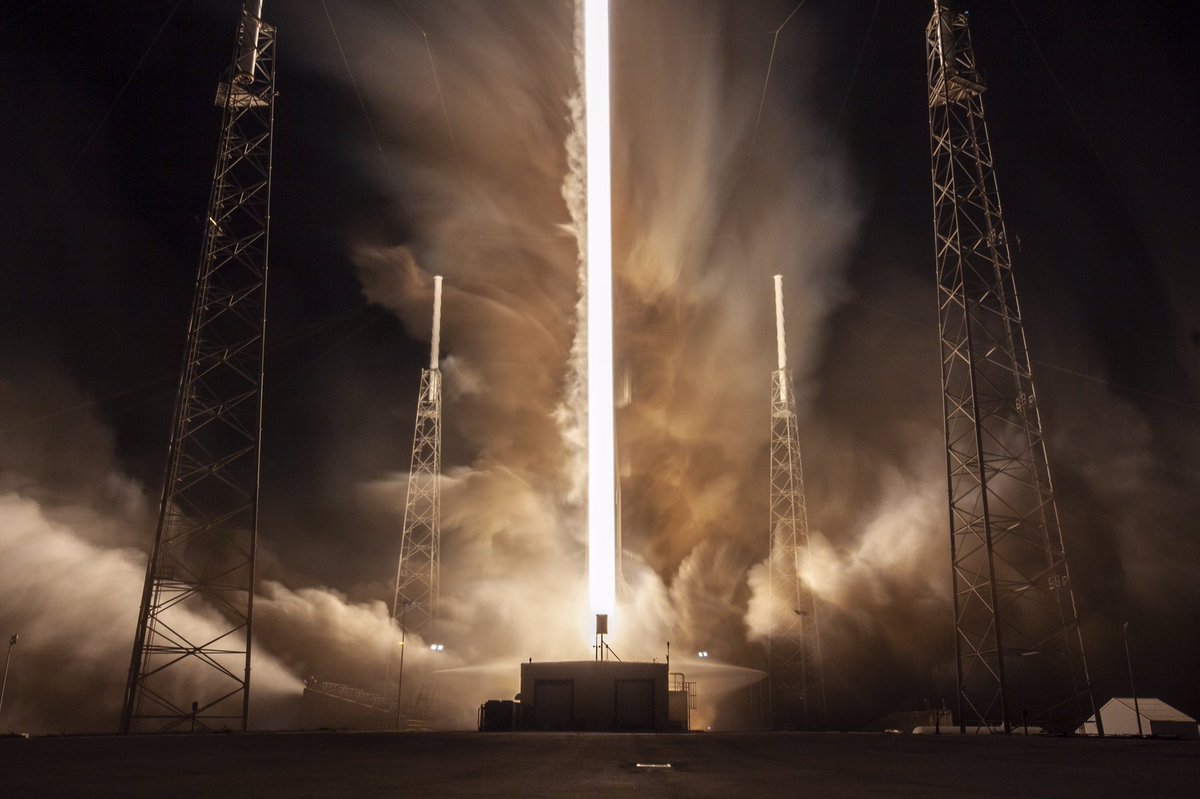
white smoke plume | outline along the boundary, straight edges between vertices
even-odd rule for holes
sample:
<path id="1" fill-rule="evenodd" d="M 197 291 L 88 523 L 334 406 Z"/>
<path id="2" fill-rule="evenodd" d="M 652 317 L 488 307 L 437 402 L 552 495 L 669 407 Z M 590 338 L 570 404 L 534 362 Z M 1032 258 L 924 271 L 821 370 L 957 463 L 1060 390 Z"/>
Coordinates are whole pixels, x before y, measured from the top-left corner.
<path id="1" fill-rule="evenodd" d="M 413 236 L 401 245 L 352 229 L 348 241 L 367 299 L 394 311 L 416 337 L 427 335 L 432 274 L 444 275 L 443 341 L 454 362 L 447 376 L 446 426 L 471 446 L 463 464 L 447 469 L 442 520 L 444 629 L 466 667 L 511 659 L 591 656 L 583 601 L 581 375 L 586 342 L 581 340 L 583 109 L 579 95 L 580 40 L 570 4 L 462 4 L 438 16 L 413 11 L 416 23 L 353 5 L 338 16 L 340 34 L 412 68 L 400 82 L 382 62 L 351 58 L 349 66 L 376 125 L 385 158 L 371 157 L 377 141 L 361 141 L 361 158 L 382 185 L 395 180 Z M 754 661 L 759 651 L 747 642 L 748 570 L 765 555 L 767 406 L 773 337 L 770 275 L 782 272 L 788 290 L 789 342 L 802 396 L 809 397 L 825 319 L 841 296 L 839 273 L 857 225 L 852 183 L 827 130 L 790 103 L 770 102 L 758 113 L 770 39 L 758 35 L 729 53 L 716 34 L 738 15 L 713 5 L 625 4 L 614 17 L 614 197 L 618 362 L 636 388 L 618 418 L 625 517 L 625 583 L 621 631 L 610 640 L 623 657 L 663 657 L 667 640 L 684 652 L 703 644 L 729 660 Z M 403 477 L 382 478 L 370 492 L 399 519 L 403 498 Z M 342 64 L 322 63 L 332 78 L 349 82 Z M 472 388 L 455 393 L 456 375 L 469 376 Z M 666 14 L 671 34 L 655 37 Z M 414 53 L 430 56 L 419 68 Z"/>
<path id="2" fill-rule="evenodd" d="M 51 369 L 24 368 L 25 378 L 0 381 L 0 416 L 8 425 L 0 436 L 0 623 L 7 636 L 16 634 L 1 727 L 35 734 L 115 730 L 118 723 L 146 567 L 145 545 L 153 525 L 151 506 L 142 489 L 115 466 L 112 434 L 85 410 L 91 402 Z M 257 726 L 271 728 L 295 726 L 300 682 L 267 651 L 257 653 L 252 708 Z M 180 622 L 200 631 L 213 625 L 212 618 L 194 613 Z M 189 687 L 181 682 L 176 688 L 185 696 Z"/>
<path id="3" fill-rule="evenodd" d="M 718 685 L 714 661 L 761 668 L 763 561 L 767 547 L 767 434 L 773 339 L 770 275 L 783 274 L 791 367 L 796 376 L 826 685 L 859 722 L 954 684 L 935 303 L 926 233 L 897 234 L 919 214 L 872 213 L 870 235 L 858 231 L 872 200 L 872 180 L 860 188 L 831 122 L 830 98 L 848 82 L 843 55 L 822 52 L 831 5 L 806 3 L 782 32 L 770 81 L 763 93 L 775 29 L 795 3 L 634 0 L 613 3 L 614 204 L 618 371 L 632 391 L 617 411 L 624 518 L 623 607 L 609 642 L 623 658 L 664 658 L 701 681 L 699 717 L 720 727 L 735 716 L 718 698 L 754 675 L 731 669 Z M 350 1 L 328 5 L 356 83 L 352 86 L 321 4 L 287 3 L 268 13 L 281 27 L 274 233 L 307 211 L 315 239 L 340 237 L 368 301 L 400 319 L 415 342 L 428 336 L 432 274 L 443 274 L 446 416 L 442 605 L 446 651 L 435 656 L 418 640 L 405 649 L 416 682 L 433 673 L 454 697 L 441 724 L 470 725 L 478 700 L 513 695 L 520 660 L 590 657 L 584 590 L 580 296 L 582 121 L 575 14 L 571 0 Z M 157 430 L 130 445 L 127 420 L 46 367 L 0 361 L 0 639 L 19 632 L 0 729 L 59 732 L 115 730 L 157 500 Z M 281 475 L 280 437 L 266 438 L 253 726 L 293 725 L 300 680 L 313 677 L 386 690 L 400 633 L 390 614 L 410 440 L 404 437 L 419 376 L 412 352 L 370 353 L 388 364 L 316 365 L 312 392 L 290 392 L 268 357 L 267 401 L 279 396 L 303 418 Z M 1038 383 L 1085 638 L 1120 667 L 1092 673 L 1119 691 L 1124 663 L 1119 620 L 1157 626 L 1158 646 L 1145 648 L 1145 673 L 1171 681 L 1195 661 L 1196 645 L 1178 634 L 1196 607 L 1197 430 L 1194 407 L 1091 383 L 1037 366 Z M 1023 294 L 1034 355 L 1106 379 L 1114 351 L 1131 360 L 1155 344 L 1122 339 L 1085 364 L 1102 311 L 1062 306 L 1063 290 Z M 64 191 L 94 247 L 122 240 L 188 272 L 185 257 L 136 225 Z M 1061 263 L 1103 263 L 1110 238 L 1068 238 L 1040 264 L 1030 235 L 1016 265 L 1023 275 L 1068 280 Z M 1009 206 L 1093 230 L 1071 185 L 1036 171 L 1036 189 Z M 876 32 L 843 121 L 849 131 L 897 117 L 854 114 L 869 87 L 908 85 L 918 106 L 924 74 L 916 48 L 909 78 L 871 82 Z M 53 315 L 32 341 L 20 329 L 41 310 L 13 314 L 8 353 L 60 356 L 50 343 L 83 329 Z M 64 265 L 62 255 L 42 299 L 98 278 L 115 294 L 137 272 Z M 275 275 L 328 277 L 329 262 L 294 250 L 271 266 Z M 62 346 L 94 364 L 62 369 L 92 386 L 112 349 Z M 64 149 L 32 154 L 46 164 L 25 189 L 59 181 Z M 82 163 L 123 177 L 126 164 L 98 147 Z M 903 173 L 896 147 L 873 159 L 872 178 Z M 86 302 L 68 291 L 62 313 L 106 320 Z M 923 182 L 924 131 L 915 132 L 910 179 Z M 26 237 L 37 201 L 12 216 L 11 236 Z M 130 316 L 145 296 L 124 291 L 111 312 Z M 134 351 L 150 327 L 119 325 Z M 1135 194 L 1131 204 L 1167 230 L 1173 213 L 1147 213 Z M 272 315 L 287 320 L 286 280 Z M 103 202 L 144 188 L 134 179 Z M 1175 356 L 1195 360 L 1194 336 Z M 901 195 L 879 178 L 883 202 Z M 705 648 L 708 665 L 685 657 Z"/>
<path id="4" fill-rule="evenodd" d="M 400 215 L 413 232 L 402 241 L 377 234 L 378 220 L 345 231 L 366 299 L 395 312 L 416 339 L 428 335 L 432 274 L 445 275 L 447 475 L 444 482 L 442 615 L 447 651 L 435 659 L 419 644 L 408 649 L 415 674 L 467 675 L 469 696 L 442 723 L 469 724 L 477 700 L 511 695 L 521 659 L 590 658 L 583 559 L 580 295 L 581 155 L 577 36 L 571 3 L 476 3 L 414 17 L 424 31 L 391 10 L 351 3 L 337 10 L 340 35 L 357 43 L 348 56 L 385 156 L 370 138 L 344 144 L 382 192 L 401 194 L 383 213 Z M 790 351 L 802 400 L 813 396 L 827 317 L 843 294 L 839 274 L 858 225 L 852 180 L 827 129 L 803 112 L 804 102 L 759 102 L 770 44 L 758 21 L 717 5 L 622 4 L 614 24 L 614 196 L 618 361 L 634 388 L 618 419 L 625 526 L 623 625 L 609 640 L 621 657 L 650 659 L 706 648 L 721 662 L 762 665 L 753 632 L 754 570 L 765 555 L 767 406 L 773 342 L 770 275 L 785 275 Z M 256 604 L 257 658 L 278 660 L 282 695 L 309 677 L 382 687 L 394 660 L 398 631 L 389 617 L 391 567 L 362 562 L 362 579 L 338 588 L 307 586 L 281 552 L 268 552 L 269 571 L 285 578 L 263 581 Z M 829 545 L 822 547 L 830 606 L 865 619 L 871 604 L 890 604 L 904 587 L 864 594 L 851 588 L 864 574 L 910 567 L 908 559 L 881 557 L 922 534 L 911 513 L 889 525 L 892 512 L 881 500 L 874 512 L 828 516 Z M 52 486 L 110 486 L 108 494 L 89 502 L 74 534 L 108 546 L 147 546 L 153 517 L 145 491 L 121 477 L 109 454 L 98 458 L 100 480 L 38 475 L 24 481 L 23 498 Z M 141 578 L 136 551 L 118 549 L 89 560 L 124 567 L 125 609 L 103 628 L 114 644 L 105 696 L 118 698 Z M 405 475 L 384 472 L 359 487 L 356 513 L 400 527 Z M 316 68 L 349 88 L 343 64 L 331 55 L 323 19 L 291 32 Z M 701 687 L 704 718 L 718 718 L 717 698 L 742 677 Z M 717 32 L 739 23 L 759 33 L 724 42 Z M 46 468 L 59 468 L 62 449 L 41 443 Z M 271 669 L 258 668 L 254 690 L 272 694 Z M 823 486 L 828 500 L 857 492 L 837 483 Z M 101 728 L 114 700 L 80 725 Z M 66 514 L 65 503 L 41 503 L 43 515 Z M 802 90 L 793 76 L 770 87 Z M 389 442 L 401 454 L 408 442 Z"/>

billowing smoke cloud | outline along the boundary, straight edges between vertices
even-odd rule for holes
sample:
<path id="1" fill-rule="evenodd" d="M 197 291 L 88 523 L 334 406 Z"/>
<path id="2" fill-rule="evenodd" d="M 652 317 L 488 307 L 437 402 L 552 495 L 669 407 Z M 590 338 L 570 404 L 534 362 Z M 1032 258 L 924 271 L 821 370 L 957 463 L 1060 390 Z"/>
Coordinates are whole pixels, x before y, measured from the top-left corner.
<path id="1" fill-rule="evenodd" d="M 0 418 L 5 418 L 0 460 L 0 619 L 6 635 L 17 634 L 4 706 L 3 728 L 35 733 L 53 733 L 114 730 L 118 722 L 145 572 L 146 554 L 141 549 L 154 525 L 150 505 L 141 488 L 115 466 L 112 434 L 86 411 L 89 401 L 50 369 L 39 367 L 24 369 L 26 378 L 0 382 Z M 301 684 L 267 650 L 256 656 L 253 714 L 259 727 L 291 727 L 297 722 L 296 700 Z M 191 629 L 216 628 L 211 617 L 197 613 L 176 620 Z M 178 690 L 185 695 L 189 686 L 180 683 Z M 59 424 L 45 424 L 57 416 Z"/>
<path id="2" fill-rule="evenodd" d="M 400 190 L 390 208 L 413 233 L 398 243 L 385 221 L 366 220 L 345 231 L 366 299 L 394 312 L 417 339 L 428 331 L 431 274 L 446 276 L 444 327 L 448 450 L 443 513 L 442 628 L 448 651 L 435 659 L 418 640 L 407 649 L 416 676 L 439 670 L 445 680 L 465 679 L 478 699 L 512 694 L 518 660 L 589 657 L 583 556 L 579 302 L 581 108 L 573 10 L 570 3 L 479 3 L 414 21 L 361 6 L 345 6 L 337 18 L 358 82 L 380 140 L 356 143 L 360 166 L 385 195 Z M 652 37 L 618 36 L 614 45 L 615 203 L 619 363 L 632 392 L 619 417 L 625 544 L 622 625 L 611 641 L 622 657 L 649 658 L 708 648 L 719 660 L 761 665 L 746 616 L 755 584 L 747 577 L 764 555 L 766 396 L 771 363 L 770 274 L 783 273 L 789 292 L 789 343 L 802 396 L 810 396 L 825 317 L 838 301 L 842 258 L 857 226 L 850 183 L 825 131 L 788 104 L 758 105 L 770 39 L 756 34 L 726 53 L 716 32 L 739 20 L 704 7 L 681 15 L 669 49 Z M 61 547 L 34 547 L 30 536 L 6 538 L 15 568 L 39 554 L 105 577 L 109 600 L 88 602 L 95 581 L 78 578 L 78 605 L 113 609 L 89 628 L 108 643 L 98 703 L 65 695 L 20 718 L 27 729 L 104 729 L 116 712 L 154 511 L 148 490 L 121 475 L 110 433 L 87 416 L 87 437 L 56 440 L 53 426 L 39 425 L 29 447 L 9 447 L 12 512 Z M 398 632 L 389 616 L 390 586 L 373 571 L 341 590 L 308 585 L 264 536 L 265 579 L 256 602 L 256 727 L 284 725 L 300 679 L 312 676 L 383 690 L 394 662 Z M 358 515 L 400 526 L 406 476 L 382 473 L 358 486 Z M 61 614 L 51 582 L 37 580 L 40 616 L 15 617 L 17 627 L 39 627 Z M 714 696 L 745 684 L 747 672 L 729 671 L 702 689 L 702 716 L 715 719 Z M 621 9 L 617 30 L 646 31 L 659 13 L 647 5 Z M 328 55 L 327 29 L 292 32 L 321 40 L 305 53 Z M 45 650 L 60 658 L 85 640 L 69 635 Z M 37 392 L 23 385 L 24 417 L 36 416 Z M 313 65 L 339 81 L 346 75 L 337 59 Z M 445 721 L 470 723 L 472 702 Z M 72 391 L 61 385 L 49 393 L 62 402 Z M 64 710 L 79 700 L 87 714 Z"/>
<path id="3" fill-rule="evenodd" d="M 953 649 L 932 286 L 905 282 L 890 265 L 868 264 L 873 293 L 859 305 L 847 267 L 865 208 L 835 133 L 809 108 L 819 80 L 821 34 L 807 7 L 787 29 L 788 71 L 777 64 L 759 113 L 774 24 L 749 3 L 614 2 L 614 200 L 618 375 L 630 390 L 618 413 L 624 544 L 622 609 L 610 642 L 622 658 L 661 658 L 670 640 L 673 664 L 701 681 L 699 720 L 719 726 L 733 715 L 716 700 L 753 682 L 762 660 L 769 389 L 774 350 L 770 275 L 784 275 L 791 367 L 796 376 L 826 684 L 847 718 L 861 721 L 952 687 Z M 512 696 L 522 659 L 588 658 L 581 484 L 578 196 L 580 106 L 572 3 L 489 0 L 445 5 L 343 3 L 330 8 L 373 128 L 320 129 L 319 148 L 384 201 L 340 230 L 366 300 L 395 314 L 415 340 L 428 337 L 433 274 L 446 276 L 443 329 L 446 406 L 441 610 L 446 651 L 433 656 L 420 640 L 406 647 L 415 682 L 435 673 L 449 701 L 440 723 L 470 725 L 478 701 Z M 0 726 L 39 732 L 110 730 L 116 725 L 158 486 L 139 484 L 123 471 L 113 433 L 81 408 L 91 401 L 51 371 L 20 366 L 0 386 L 0 634 L 21 633 Z M 312 676 L 384 691 L 393 671 L 399 634 L 389 609 L 406 484 L 407 440 L 376 441 L 361 433 L 363 444 L 303 465 L 331 478 L 322 490 L 344 492 L 347 519 L 330 526 L 289 515 L 266 505 L 256 612 L 255 727 L 293 725 L 300 680 Z M 1038 375 L 1054 454 L 1074 454 L 1053 463 L 1074 572 L 1106 575 L 1115 561 L 1124 569 L 1103 587 L 1077 582 L 1088 634 L 1131 610 L 1163 611 L 1195 591 L 1186 566 L 1195 561 L 1195 417 L 1171 424 L 1104 390 L 1056 405 L 1044 369 Z M 282 29 L 297 89 L 305 67 L 336 87 L 358 118 L 357 100 L 323 14 L 307 8 Z M 284 540 L 301 540 L 353 576 L 329 586 L 308 578 Z M 383 397 L 340 429 L 379 430 L 378 417 L 412 418 L 407 398 Z M 371 393 L 379 374 L 352 374 L 326 382 L 321 399 L 333 406 L 341 392 Z M 929 325 L 912 327 L 872 311 L 871 304 Z M 699 648 L 735 668 L 688 659 Z"/>
<path id="4" fill-rule="evenodd" d="M 760 33 L 732 46 L 716 35 L 725 26 L 753 22 L 708 5 L 673 14 L 669 48 L 645 30 L 660 29 L 664 10 L 651 4 L 624 4 L 614 21 L 614 132 L 618 366 L 632 390 L 618 417 L 624 516 L 624 607 L 613 643 L 623 657 L 662 657 L 669 639 L 682 652 L 704 646 L 726 660 L 759 665 L 746 618 L 753 587 L 746 576 L 765 555 L 767 408 L 773 349 L 771 274 L 782 273 L 788 290 L 789 345 L 801 395 L 811 397 L 825 321 L 842 294 L 839 275 L 858 224 L 851 181 L 828 132 L 793 102 L 759 105 L 771 39 Z M 371 157 L 376 141 L 361 142 L 361 163 L 375 162 L 378 183 L 396 182 L 414 236 L 401 245 L 353 229 L 347 238 L 367 299 L 395 312 L 414 336 L 427 336 L 432 274 L 446 276 L 442 338 L 448 351 L 446 427 L 470 444 L 469 464 L 450 469 L 444 494 L 442 607 L 446 634 L 467 664 L 512 658 L 588 657 L 587 620 L 584 616 L 580 439 L 579 249 L 581 140 L 577 42 L 570 4 L 482 4 L 409 21 L 353 9 L 338 16 L 341 35 L 411 65 L 407 80 L 385 79 L 380 63 L 351 59 L 350 67 L 373 115 L 385 158 Z M 924 529 L 908 518 L 891 526 L 862 517 L 870 543 L 827 551 L 831 570 L 885 569 L 896 560 L 870 560 L 889 532 L 918 537 Z M 379 481 L 371 490 L 397 519 L 403 507 L 403 477 Z M 326 63 L 331 76 L 347 80 L 341 64 Z"/>

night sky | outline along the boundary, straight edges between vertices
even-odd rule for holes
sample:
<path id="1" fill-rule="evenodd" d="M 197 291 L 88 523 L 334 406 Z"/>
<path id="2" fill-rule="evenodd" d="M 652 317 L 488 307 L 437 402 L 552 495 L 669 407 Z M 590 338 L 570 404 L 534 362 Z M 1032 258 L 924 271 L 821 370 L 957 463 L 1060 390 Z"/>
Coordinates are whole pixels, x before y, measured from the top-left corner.
<path id="1" fill-rule="evenodd" d="M 931 3 L 815 0 L 765 0 L 613 0 L 613 120 L 617 357 L 633 381 L 633 402 L 618 413 L 628 568 L 644 640 L 611 643 L 638 657 L 661 656 L 660 638 L 747 668 L 762 665 L 747 611 L 766 544 L 766 443 L 773 342 L 770 274 L 784 273 L 813 541 L 831 577 L 820 587 L 833 723 L 853 729 L 892 710 L 953 697 L 953 648 L 931 217 L 924 39 Z M 462 666 L 562 656 L 563 644 L 537 615 L 581 562 L 576 462 L 569 440 L 577 255 L 564 189 L 574 76 L 570 1 L 266 0 L 265 17 L 279 28 L 261 530 L 262 646 L 287 675 L 364 683 L 378 676 L 364 641 L 386 629 L 420 367 L 428 349 L 430 274 L 446 274 L 445 573 L 447 634 Z M 235 41 L 237 0 L 84 3 L 21 0 L 0 12 L 0 181 L 5 197 L 0 236 L 0 634 L 22 633 L 1 724 L 43 733 L 115 728 L 145 554 L 149 548 L 220 120 L 212 98 Z M 1200 16 L 1187 2 L 967 3 L 1002 198 L 1074 582 L 1098 702 L 1129 692 L 1120 625 L 1129 620 L 1138 691 L 1200 714 L 1200 579 L 1200 224 Z M 738 724 L 737 711 L 712 708 L 708 717 Z"/>

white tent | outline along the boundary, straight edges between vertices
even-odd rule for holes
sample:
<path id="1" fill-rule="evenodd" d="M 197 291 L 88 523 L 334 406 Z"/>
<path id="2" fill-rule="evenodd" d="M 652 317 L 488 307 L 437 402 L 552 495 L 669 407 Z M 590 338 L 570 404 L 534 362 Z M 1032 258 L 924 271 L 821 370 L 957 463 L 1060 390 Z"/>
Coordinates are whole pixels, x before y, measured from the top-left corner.
<path id="1" fill-rule="evenodd" d="M 1138 698 L 1137 707 L 1141 717 L 1141 733 L 1145 735 L 1166 736 L 1193 739 L 1200 739 L 1200 729 L 1195 719 L 1155 698 Z M 1105 735 L 1139 735 L 1138 715 L 1135 711 L 1135 703 L 1133 698 L 1116 697 L 1108 701 L 1099 711 L 1103 724 Z M 1077 732 L 1085 735 L 1097 735 L 1096 717 L 1092 715 Z"/>

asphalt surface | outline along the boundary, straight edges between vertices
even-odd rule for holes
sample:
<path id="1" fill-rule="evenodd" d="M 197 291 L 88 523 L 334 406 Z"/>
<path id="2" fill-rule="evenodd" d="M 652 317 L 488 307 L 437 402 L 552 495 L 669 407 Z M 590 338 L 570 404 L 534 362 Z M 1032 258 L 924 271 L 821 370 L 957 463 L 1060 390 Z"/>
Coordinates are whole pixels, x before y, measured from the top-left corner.
<path id="1" fill-rule="evenodd" d="M 889 796 L 1183 797 L 1200 795 L 1200 743 L 1171 741 L 784 733 L 602 734 L 572 733 L 360 733 L 254 734 L 241 735 L 17 738 L 0 739 L 0 795 L 16 797 L 314 797 L 318 796 L 519 797 L 662 796 L 666 797 Z"/>

